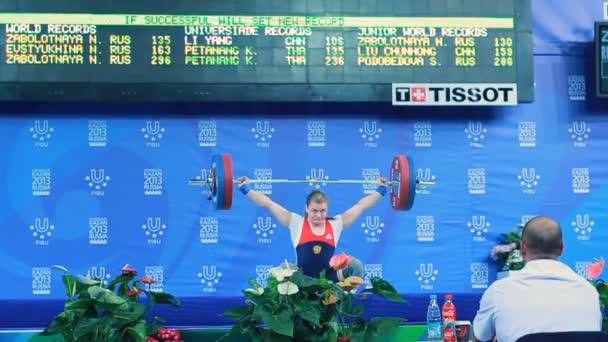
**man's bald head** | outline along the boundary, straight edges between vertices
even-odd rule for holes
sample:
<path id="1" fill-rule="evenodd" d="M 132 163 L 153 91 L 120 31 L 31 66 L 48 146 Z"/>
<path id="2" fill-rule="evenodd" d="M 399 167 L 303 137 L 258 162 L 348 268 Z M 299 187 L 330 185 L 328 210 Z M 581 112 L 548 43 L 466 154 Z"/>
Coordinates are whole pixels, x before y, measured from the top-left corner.
<path id="1" fill-rule="evenodd" d="M 528 221 L 524 227 L 522 240 L 525 245 L 526 259 L 530 260 L 536 258 L 552 258 L 556 259 L 563 253 L 563 242 L 562 231 L 559 223 L 551 218 L 544 216 L 537 216 Z"/>

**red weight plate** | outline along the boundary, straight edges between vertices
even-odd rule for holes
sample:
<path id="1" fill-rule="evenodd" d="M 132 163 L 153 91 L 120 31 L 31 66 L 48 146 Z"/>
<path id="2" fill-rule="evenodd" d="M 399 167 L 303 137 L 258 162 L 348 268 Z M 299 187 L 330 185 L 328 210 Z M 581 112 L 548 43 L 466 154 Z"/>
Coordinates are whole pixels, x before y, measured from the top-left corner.
<path id="1" fill-rule="evenodd" d="M 223 209 L 230 209 L 232 204 L 234 179 L 233 176 L 233 162 L 230 154 L 222 153 L 222 158 L 224 166 L 224 196 Z"/>
<path id="2" fill-rule="evenodd" d="M 391 183 L 390 187 L 391 203 L 392 207 L 397 210 L 410 210 L 414 201 L 416 185 L 413 162 L 406 155 L 398 155 L 394 157 L 391 166 L 390 181 L 396 183 Z"/>

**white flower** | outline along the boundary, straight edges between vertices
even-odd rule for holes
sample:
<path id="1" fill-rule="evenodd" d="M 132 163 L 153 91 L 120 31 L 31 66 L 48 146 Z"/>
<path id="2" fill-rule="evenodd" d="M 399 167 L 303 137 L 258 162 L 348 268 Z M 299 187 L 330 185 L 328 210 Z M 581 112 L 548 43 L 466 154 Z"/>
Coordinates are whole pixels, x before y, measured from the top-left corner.
<path id="1" fill-rule="evenodd" d="M 243 291 L 250 293 L 251 293 L 255 295 L 259 296 L 263 295 L 264 291 L 264 288 L 260 287 L 256 288 L 248 288 Z"/>
<path id="2" fill-rule="evenodd" d="M 290 264 L 286 261 L 284 261 L 286 262 L 277 267 L 271 269 L 270 272 L 273 277 L 277 279 L 277 281 L 282 281 L 286 278 L 292 276 L 298 269 L 296 265 Z"/>
<path id="3" fill-rule="evenodd" d="M 277 289 L 280 294 L 287 295 L 291 295 L 297 293 L 298 293 L 299 289 L 297 285 L 289 281 L 278 284 Z"/>

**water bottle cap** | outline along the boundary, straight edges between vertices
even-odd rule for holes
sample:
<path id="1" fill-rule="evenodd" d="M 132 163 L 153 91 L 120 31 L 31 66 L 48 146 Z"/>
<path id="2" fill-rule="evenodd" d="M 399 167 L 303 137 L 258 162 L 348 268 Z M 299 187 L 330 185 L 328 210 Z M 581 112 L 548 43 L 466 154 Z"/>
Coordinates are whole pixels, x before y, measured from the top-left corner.
<path id="1" fill-rule="evenodd" d="M 453 298 L 452 294 L 446 294 L 445 297 L 446 300 L 450 300 L 450 302 Z"/>
<path id="2" fill-rule="evenodd" d="M 430 296 L 431 301 L 432 300 L 436 300 L 437 299 L 437 295 L 433 294 L 431 295 Z"/>

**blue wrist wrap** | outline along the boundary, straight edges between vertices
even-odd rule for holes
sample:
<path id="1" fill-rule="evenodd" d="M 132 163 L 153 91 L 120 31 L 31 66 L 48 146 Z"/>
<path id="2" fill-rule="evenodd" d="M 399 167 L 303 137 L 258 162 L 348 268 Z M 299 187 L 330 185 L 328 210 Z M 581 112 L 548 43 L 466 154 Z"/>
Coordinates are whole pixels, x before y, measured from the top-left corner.
<path id="1" fill-rule="evenodd" d="M 386 194 L 387 188 L 386 186 L 378 186 L 376 190 L 379 193 L 383 196 L 387 195 Z"/>
<path id="2" fill-rule="evenodd" d="M 239 188 L 242 193 L 246 195 L 247 195 L 247 194 L 251 189 L 251 188 L 250 184 L 244 184 Z"/>

